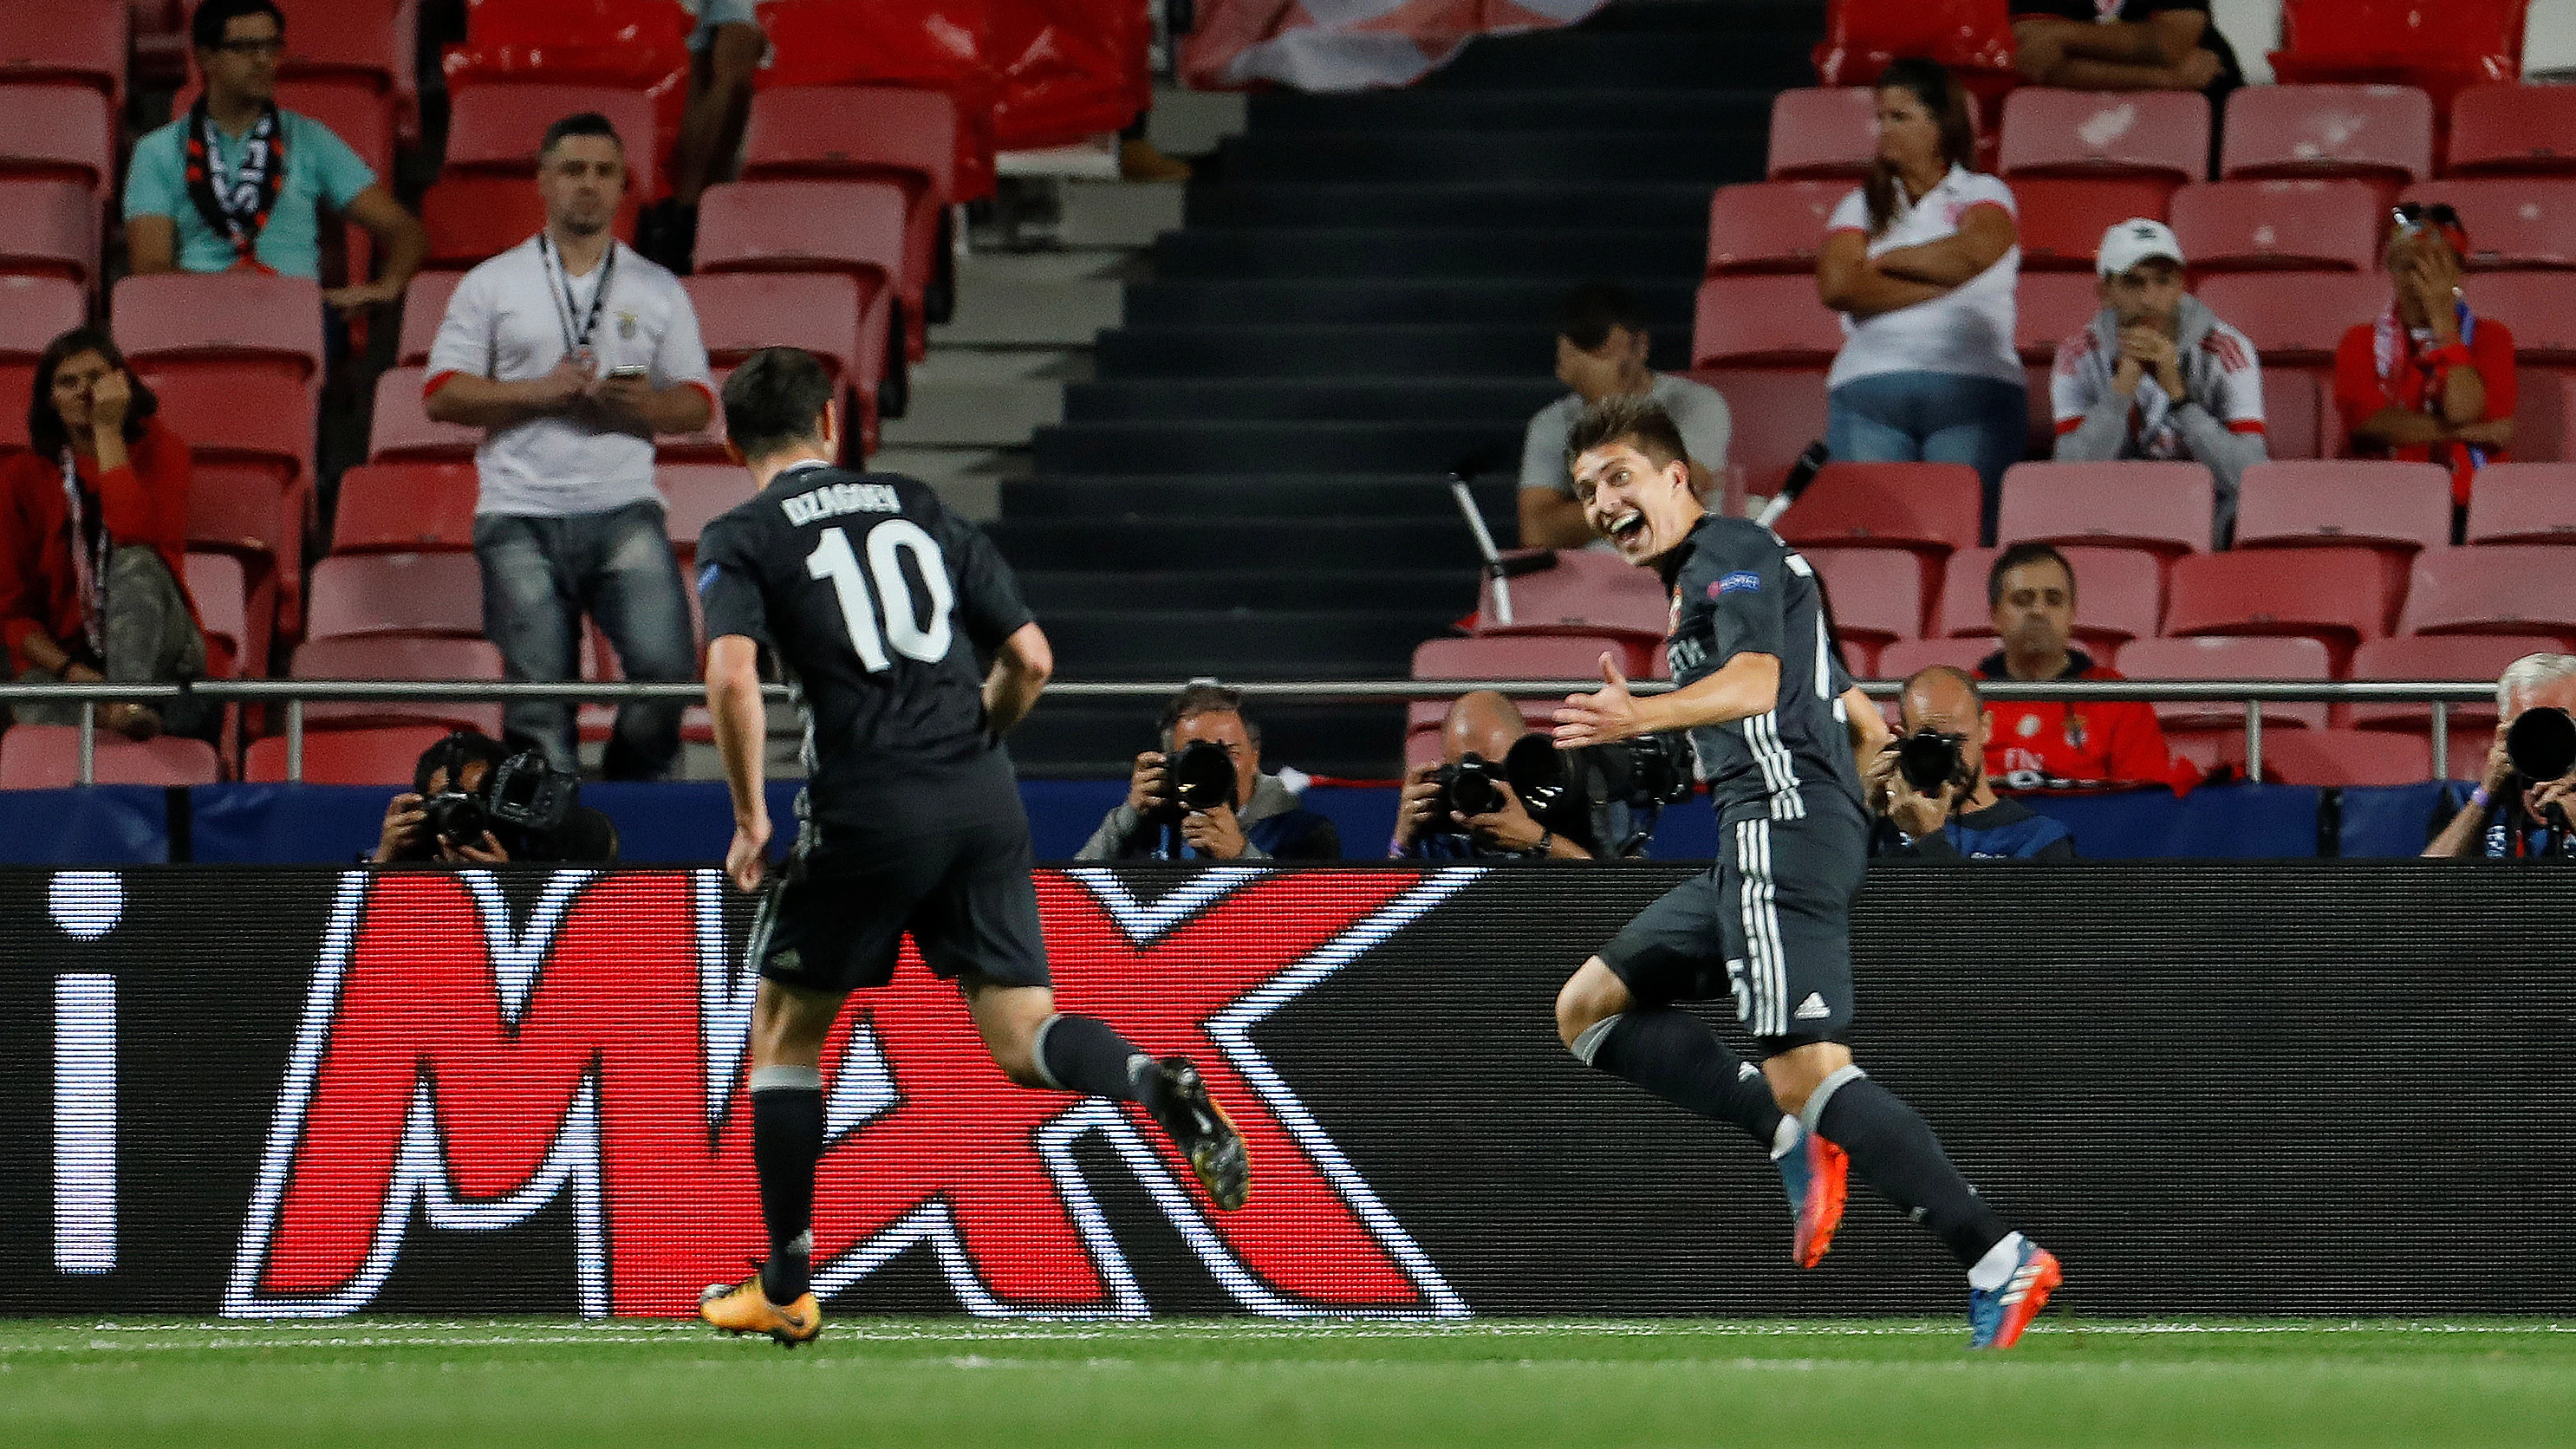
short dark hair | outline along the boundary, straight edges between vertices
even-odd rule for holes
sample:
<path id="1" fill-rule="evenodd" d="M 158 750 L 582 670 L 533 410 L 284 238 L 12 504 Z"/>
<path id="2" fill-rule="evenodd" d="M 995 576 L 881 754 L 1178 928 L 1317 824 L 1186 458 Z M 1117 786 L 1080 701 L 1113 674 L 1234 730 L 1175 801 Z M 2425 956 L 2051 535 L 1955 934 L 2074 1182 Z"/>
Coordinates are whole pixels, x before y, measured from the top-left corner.
<path id="1" fill-rule="evenodd" d="M 1630 291 L 1613 283 L 1593 282 L 1573 289 L 1560 300 L 1556 321 L 1556 333 L 1587 353 L 1603 347 L 1613 326 L 1643 335 L 1647 325 L 1640 305 Z"/>
<path id="2" fill-rule="evenodd" d="M 1675 422 L 1661 404 L 1645 393 L 1611 396 L 1588 406 L 1569 429 L 1565 460 L 1569 471 L 1583 452 L 1622 441 L 1630 443 L 1659 467 L 1675 461 L 1690 462 L 1687 446 Z"/>
<path id="3" fill-rule="evenodd" d="M 540 156 L 549 154 L 566 138 L 581 136 L 605 137 L 624 151 L 623 141 L 612 122 L 603 114 L 596 112 L 582 112 L 566 116 L 552 123 L 544 133 L 539 150 Z"/>
<path id="4" fill-rule="evenodd" d="M 191 40 L 194 48 L 202 50 L 218 49 L 224 41 L 229 24 L 234 19 L 263 15 L 273 19 L 282 37 L 287 27 L 286 17 L 274 0 L 203 0 L 191 18 Z"/>
<path id="5" fill-rule="evenodd" d="M 1989 573 L 1989 609 L 2000 604 L 2003 594 L 2003 582 L 2008 571 L 2038 562 L 2054 562 L 2067 576 L 2070 604 L 2075 596 L 2076 575 L 2069 562 L 2057 548 L 2045 542 L 2027 541 L 2008 545 L 1993 561 Z"/>
<path id="6" fill-rule="evenodd" d="M 747 459 L 758 459 L 799 443 L 819 441 L 822 415 L 835 396 L 832 378 L 818 359 L 798 348 L 773 346 L 754 353 L 733 372 L 724 385 L 721 396 L 727 440 Z"/>
<path id="7" fill-rule="evenodd" d="M 66 361 L 84 352 L 98 353 L 113 368 L 128 373 L 131 397 L 122 429 L 128 446 L 141 441 L 145 420 L 157 413 L 157 396 L 133 371 L 107 331 L 83 326 L 65 332 L 48 344 L 36 365 L 27 423 L 30 448 L 40 458 L 55 459 L 70 445 L 69 434 L 51 398 L 55 375 Z"/>
<path id="8" fill-rule="evenodd" d="M 1210 713 L 1233 713 L 1243 720 L 1247 737 L 1257 751 L 1261 738 L 1259 726 L 1244 708 L 1242 691 L 1209 681 L 1198 681 L 1185 686 L 1167 705 L 1159 725 L 1159 740 L 1168 749 L 1178 724 L 1192 717 Z"/>
<path id="9" fill-rule="evenodd" d="M 451 732 L 425 750 L 416 763 L 413 785 L 414 793 L 427 794 L 431 777 L 444 769 L 450 791 L 461 789 L 462 771 L 469 764 L 480 760 L 490 770 L 497 769 L 513 752 L 505 742 L 473 729 L 459 729 Z"/>

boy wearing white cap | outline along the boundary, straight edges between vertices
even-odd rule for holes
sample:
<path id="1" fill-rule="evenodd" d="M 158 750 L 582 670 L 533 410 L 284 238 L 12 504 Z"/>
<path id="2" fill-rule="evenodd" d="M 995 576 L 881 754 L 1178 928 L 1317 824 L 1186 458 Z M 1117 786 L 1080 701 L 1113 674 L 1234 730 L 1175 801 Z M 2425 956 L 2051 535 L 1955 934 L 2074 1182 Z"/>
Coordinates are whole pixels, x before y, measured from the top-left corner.
<path id="1" fill-rule="evenodd" d="M 2081 333 L 2059 344 L 2051 386 L 2057 435 L 2053 456 L 2060 461 L 2197 460 L 2209 468 L 2217 481 L 2217 536 L 2230 534 L 2242 471 L 2267 457 L 2260 365 L 2250 342 L 2187 292 L 2182 251 L 2170 227 L 2152 219 L 2132 218 L 2108 229 L 2096 257 L 2103 308 Z"/>

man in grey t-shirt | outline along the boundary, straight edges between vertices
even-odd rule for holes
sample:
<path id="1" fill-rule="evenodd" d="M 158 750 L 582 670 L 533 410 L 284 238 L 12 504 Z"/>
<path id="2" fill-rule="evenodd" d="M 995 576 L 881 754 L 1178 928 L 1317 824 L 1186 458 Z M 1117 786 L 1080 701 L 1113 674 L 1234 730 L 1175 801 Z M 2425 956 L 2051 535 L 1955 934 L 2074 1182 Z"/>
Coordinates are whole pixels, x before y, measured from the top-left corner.
<path id="1" fill-rule="evenodd" d="M 1647 365 L 1649 337 L 1638 303 L 1623 287 L 1597 282 L 1573 290 L 1560 304 L 1556 343 L 1556 376 L 1573 392 L 1535 413 L 1525 433 L 1518 497 L 1520 540 L 1523 547 L 1578 548 L 1597 545 L 1564 460 L 1569 429 L 1587 406 L 1617 395 L 1649 394 L 1677 424 L 1690 448 L 1693 486 L 1705 497 L 1716 483 L 1713 469 L 1725 466 L 1731 428 L 1727 403 L 1717 391 L 1681 377 L 1655 373 Z"/>

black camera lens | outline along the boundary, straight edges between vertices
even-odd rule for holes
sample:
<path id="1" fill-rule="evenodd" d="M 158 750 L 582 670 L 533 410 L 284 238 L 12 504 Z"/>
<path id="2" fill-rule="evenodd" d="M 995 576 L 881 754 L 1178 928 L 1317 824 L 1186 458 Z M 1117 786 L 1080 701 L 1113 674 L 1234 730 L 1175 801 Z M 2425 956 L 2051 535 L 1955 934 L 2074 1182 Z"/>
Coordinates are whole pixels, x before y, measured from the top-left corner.
<path id="1" fill-rule="evenodd" d="M 489 828 L 490 818 L 481 797 L 470 793 L 450 792 L 428 797 L 423 803 L 424 824 L 431 837 L 451 845 L 478 842 Z"/>
<path id="2" fill-rule="evenodd" d="M 1204 740 L 1190 742 L 1171 758 L 1166 769 L 1166 797 L 1178 814 L 1189 814 L 1235 804 L 1236 771 L 1233 757 L 1222 744 Z"/>
<path id="3" fill-rule="evenodd" d="M 2525 709 L 2506 730 L 2505 749 L 2513 769 L 2529 783 L 2536 784 L 2560 779 L 2576 768 L 2576 721 L 2564 710 L 2550 706 Z"/>
<path id="4" fill-rule="evenodd" d="M 1897 769 L 1912 789 L 1924 795 L 1936 794 L 1947 785 L 1958 782 L 1964 770 L 1963 735 L 1931 730 L 1922 730 L 1897 740 Z"/>

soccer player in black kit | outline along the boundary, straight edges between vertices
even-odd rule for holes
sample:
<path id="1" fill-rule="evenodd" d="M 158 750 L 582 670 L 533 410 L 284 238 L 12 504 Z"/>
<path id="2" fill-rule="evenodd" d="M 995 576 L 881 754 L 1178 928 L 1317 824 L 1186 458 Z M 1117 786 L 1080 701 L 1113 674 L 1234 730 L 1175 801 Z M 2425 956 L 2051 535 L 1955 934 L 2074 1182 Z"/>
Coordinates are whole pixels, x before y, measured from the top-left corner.
<path id="1" fill-rule="evenodd" d="M 1956 1170 L 1928 1125 L 1903 1101 L 1863 1073 L 1838 1039 L 1853 1016 L 1848 912 L 1865 874 L 1868 822 L 1853 760 L 1856 733 L 1872 753 L 1884 729 L 1875 705 L 1852 686 L 1834 658 L 1821 591 L 1807 561 L 1758 523 L 1708 514 L 1691 488 L 1689 463 L 1678 430 L 1652 399 L 1621 397 L 1591 407 L 1570 433 L 1569 466 L 1591 525 L 1633 565 L 1657 568 L 1674 601 L 1668 648 L 1675 690 L 1637 698 L 1605 654 L 1601 691 L 1571 697 L 1556 715 L 1559 747 L 1572 748 L 1686 728 L 1720 819 L 1720 861 L 1649 906 L 1565 983 L 1556 1006 L 1560 1035 L 1578 1057 L 1698 1114 L 1737 1124 L 1775 1159 L 1796 1215 L 1792 1255 L 1802 1268 L 1821 1261 L 1840 1219 L 1848 1167 L 1928 1226 L 1969 1272 L 1971 1347 L 2011 1347 L 2061 1279 L 2057 1259 L 2002 1221 Z M 1699 1020 L 1671 1003 L 1729 995 L 1760 1056 L 1759 1070 L 1733 1055 Z"/>
<path id="2" fill-rule="evenodd" d="M 833 467 L 840 439 L 832 379 L 810 354 L 780 347 L 756 353 L 728 378 L 722 400 L 729 443 L 761 491 L 703 529 L 696 559 L 710 645 L 706 689 L 736 815 L 727 873 L 746 892 L 763 886 L 771 828 L 764 801 L 759 653 L 768 649 L 796 689 L 806 720 L 806 769 L 794 854 L 763 902 L 748 950 L 760 973 L 751 1037 L 752 1140 L 770 1254 L 752 1279 L 707 1290 L 701 1316 L 729 1333 L 763 1332 L 785 1346 L 812 1340 L 821 1327 L 810 1281 L 812 1177 L 825 1140 L 820 1050 L 848 992 L 888 984 L 906 932 L 933 973 L 957 980 L 974 1023 L 1003 1074 L 1018 1085 L 1140 1102 L 1180 1148 L 1218 1209 L 1240 1208 L 1249 1192 L 1244 1143 L 1186 1058 L 1151 1058 L 1098 1019 L 1056 1011 L 1033 884 L 1029 830 L 1001 737 L 1033 707 L 1051 671 L 1050 649 L 994 545 L 914 479 Z"/>

